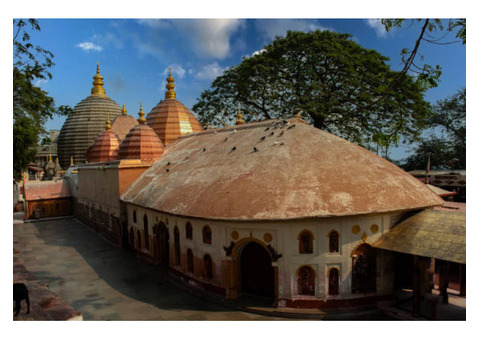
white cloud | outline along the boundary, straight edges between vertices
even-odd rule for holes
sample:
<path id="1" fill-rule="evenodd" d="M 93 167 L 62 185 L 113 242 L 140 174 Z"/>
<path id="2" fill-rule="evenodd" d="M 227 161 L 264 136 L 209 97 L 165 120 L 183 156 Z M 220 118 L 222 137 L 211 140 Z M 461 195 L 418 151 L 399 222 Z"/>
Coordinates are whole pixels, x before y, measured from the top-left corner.
<path id="1" fill-rule="evenodd" d="M 192 40 L 193 47 L 198 54 L 203 57 L 210 57 L 219 59 L 223 59 L 228 56 L 231 50 L 230 40 L 233 33 L 234 33 L 244 25 L 243 20 L 237 19 L 195 19 L 191 20 L 172 20 L 172 23 L 179 28 L 184 35 Z"/>
<path id="2" fill-rule="evenodd" d="M 266 40 L 272 40 L 279 36 L 285 36 L 287 31 L 301 31 L 306 32 L 318 30 L 326 30 L 327 28 L 317 24 L 316 22 L 310 19 L 264 19 L 255 21 L 255 24 L 258 31 Z"/>
<path id="3" fill-rule="evenodd" d="M 87 52 L 92 51 L 99 52 L 103 50 L 103 48 L 102 47 L 91 42 L 83 42 L 76 45 L 76 46 Z"/>
<path id="4" fill-rule="evenodd" d="M 201 70 L 196 74 L 196 78 L 202 80 L 212 80 L 219 76 L 223 73 L 224 69 L 216 62 L 215 62 L 201 68 Z"/>
<path id="5" fill-rule="evenodd" d="M 166 68 L 165 68 L 162 74 L 162 75 L 167 76 L 169 72 L 169 68 L 171 68 L 172 76 L 175 78 L 183 79 L 185 76 L 186 72 L 187 71 L 180 66 L 182 65 L 177 64 L 173 64 Z"/>
<path id="6" fill-rule="evenodd" d="M 386 37 L 387 33 L 386 29 L 385 31 L 385 26 L 382 24 L 380 19 L 367 19 L 366 22 L 368 26 L 374 29 L 378 37 L 382 37 L 382 38 Z"/>

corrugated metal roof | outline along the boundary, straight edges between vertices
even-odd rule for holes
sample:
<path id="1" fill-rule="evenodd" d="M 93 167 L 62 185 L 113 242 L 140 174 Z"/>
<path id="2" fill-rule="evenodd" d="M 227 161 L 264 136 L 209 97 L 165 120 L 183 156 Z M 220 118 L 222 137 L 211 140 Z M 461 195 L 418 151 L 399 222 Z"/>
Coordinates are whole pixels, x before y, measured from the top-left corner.
<path id="1" fill-rule="evenodd" d="M 27 201 L 39 200 L 44 199 L 49 199 L 70 197 L 71 193 L 67 184 L 63 180 L 59 181 L 51 181 L 29 182 L 25 182 L 25 197 Z"/>
<path id="2" fill-rule="evenodd" d="M 465 264 L 466 262 L 466 214 L 462 212 L 427 209 L 405 220 L 394 227 L 373 244 L 374 247 L 403 253 L 428 257 Z"/>

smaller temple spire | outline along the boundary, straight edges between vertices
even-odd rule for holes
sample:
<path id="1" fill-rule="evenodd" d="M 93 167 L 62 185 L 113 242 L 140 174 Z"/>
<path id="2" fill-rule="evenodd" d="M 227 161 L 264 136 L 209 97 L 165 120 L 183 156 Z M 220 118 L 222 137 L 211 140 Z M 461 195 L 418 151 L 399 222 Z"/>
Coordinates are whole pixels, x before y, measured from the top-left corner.
<path id="1" fill-rule="evenodd" d="M 59 162 L 58 157 L 56 157 L 56 163 L 58 166 Z"/>
<path id="2" fill-rule="evenodd" d="M 241 107 L 239 103 L 238 108 L 238 113 L 236 117 L 237 117 L 236 124 L 237 125 L 243 124 L 245 122 L 242 120 Z"/>
<path id="3" fill-rule="evenodd" d="M 125 107 L 125 104 L 123 104 L 122 113 L 122 115 L 127 115 L 127 111 Z"/>
<path id="4" fill-rule="evenodd" d="M 109 113 L 107 113 L 107 119 L 106 123 L 105 128 L 106 131 L 110 131 L 111 129 L 111 127 L 109 117 Z"/>
<path id="5" fill-rule="evenodd" d="M 136 120 L 140 123 L 138 124 L 144 124 L 146 123 L 146 119 L 144 117 L 145 114 L 143 110 L 142 103 L 140 103 L 140 112 L 137 114 L 139 114 L 139 118 Z"/>
<path id="6" fill-rule="evenodd" d="M 70 166 L 74 166 L 73 157 L 71 157 L 70 162 Z"/>
<path id="7" fill-rule="evenodd" d="M 104 83 L 103 80 L 103 76 L 100 75 L 99 67 L 99 63 L 97 61 L 97 71 L 96 75 L 92 78 L 94 79 L 93 84 L 94 85 L 91 91 L 92 96 L 96 96 L 105 97 L 106 95 L 105 89 L 103 87 Z"/>
<path id="8" fill-rule="evenodd" d="M 167 91 L 165 93 L 165 99 L 174 99 L 176 98 L 176 94 L 174 90 L 175 86 L 174 81 L 174 79 L 171 74 L 171 66 L 169 69 L 169 75 L 167 79 L 166 77 L 167 82 L 166 89 L 167 87 Z"/>

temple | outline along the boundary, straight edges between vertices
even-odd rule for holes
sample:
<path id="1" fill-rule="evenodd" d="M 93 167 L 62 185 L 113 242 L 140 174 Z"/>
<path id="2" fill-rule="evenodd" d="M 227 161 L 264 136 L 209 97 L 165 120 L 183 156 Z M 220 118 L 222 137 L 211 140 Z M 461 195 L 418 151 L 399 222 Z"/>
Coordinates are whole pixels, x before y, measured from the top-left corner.
<path id="1" fill-rule="evenodd" d="M 398 253 L 427 258 L 429 253 L 416 251 L 417 238 L 410 247 L 399 241 L 417 224 L 426 225 L 433 207 L 443 206 L 444 201 L 424 184 L 388 161 L 359 146 L 307 124 L 298 113 L 290 118 L 244 123 L 239 105 L 234 126 L 204 130 L 192 112 L 177 99 L 171 70 L 168 75 L 165 96 L 146 116 L 141 103 L 137 121 L 106 96 L 98 66 L 92 94 L 77 105 L 62 127 L 58 144 L 60 163 L 67 170 L 63 178 L 70 188 L 74 215 L 116 245 L 133 251 L 142 260 L 167 268 L 184 282 L 231 299 L 247 294 L 264 297 L 276 306 L 311 308 L 347 306 L 389 298 L 399 286 Z M 458 252 L 452 255 L 438 255 L 438 260 L 455 262 L 465 267 L 460 238 Z M 463 224 L 456 216 L 450 222 Z"/>

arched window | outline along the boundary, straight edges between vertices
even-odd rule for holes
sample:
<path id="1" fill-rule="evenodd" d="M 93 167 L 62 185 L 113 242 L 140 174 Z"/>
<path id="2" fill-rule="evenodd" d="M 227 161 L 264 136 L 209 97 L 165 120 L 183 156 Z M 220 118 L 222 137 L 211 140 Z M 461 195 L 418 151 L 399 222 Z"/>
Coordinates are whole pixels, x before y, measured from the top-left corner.
<path id="1" fill-rule="evenodd" d="M 298 294 L 301 295 L 309 295 L 314 296 L 315 294 L 315 273 L 313 269 L 309 266 L 301 266 L 297 272 L 298 286 Z"/>
<path id="2" fill-rule="evenodd" d="M 136 210 L 134 210 L 132 214 L 133 216 L 132 215 L 133 219 L 133 222 L 136 223 L 137 221 Z"/>
<path id="3" fill-rule="evenodd" d="M 137 230 L 137 249 L 141 249 L 141 234 L 140 230 Z"/>
<path id="4" fill-rule="evenodd" d="M 363 294 L 376 292 L 376 258 L 375 249 L 367 243 L 362 243 L 353 250 L 352 255 L 352 293 Z"/>
<path id="5" fill-rule="evenodd" d="M 329 252 L 339 252 L 339 234 L 337 231 L 333 230 L 331 231 L 330 231 L 328 235 L 329 241 Z"/>
<path id="6" fill-rule="evenodd" d="M 305 230 L 301 232 L 297 238 L 299 241 L 299 253 L 302 254 L 309 254 L 313 253 L 313 239 L 314 239 L 313 235 L 310 231 L 306 230 Z"/>
<path id="7" fill-rule="evenodd" d="M 212 260 L 210 256 L 211 255 L 206 254 L 204 257 L 204 273 L 206 278 L 209 279 L 213 279 L 213 269 Z"/>
<path id="8" fill-rule="evenodd" d="M 193 273 L 194 273 L 194 260 L 193 253 L 191 249 L 188 249 L 187 252 L 187 268 L 188 272 Z"/>
<path id="9" fill-rule="evenodd" d="M 338 269 L 333 267 L 332 269 L 331 267 L 328 273 L 328 294 L 331 295 L 338 295 L 339 293 L 339 271 Z"/>
<path id="10" fill-rule="evenodd" d="M 149 249 L 149 239 L 148 222 L 148 218 L 146 214 L 145 213 L 143 221 L 144 225 L 144 238 L 145 248 L 148 249 Z"/>
<path id="11" fill-rule="evenodd" d="M 203 239 L 203 243 L 211 244 L 212 242 L 212 233 L 210 227 L 207 225 L 203 227 L 202 231 Z"/>
<path id="12" fill-rule="evenodd" d="M 174 230 L 174 241 L 175 259 L 175 265 L 179 266 L 181 265 L 180 254 L 180 239 L 179 230 L 177 226 L 176 226 Z"/>
<path id="13" fill-rule="evenodd" d="M 186 225 L 186 239 L 188 239 L 192 240 L 193 238 L 193 230 L 192 226 L 190 222 L 187 222 Z"/>

